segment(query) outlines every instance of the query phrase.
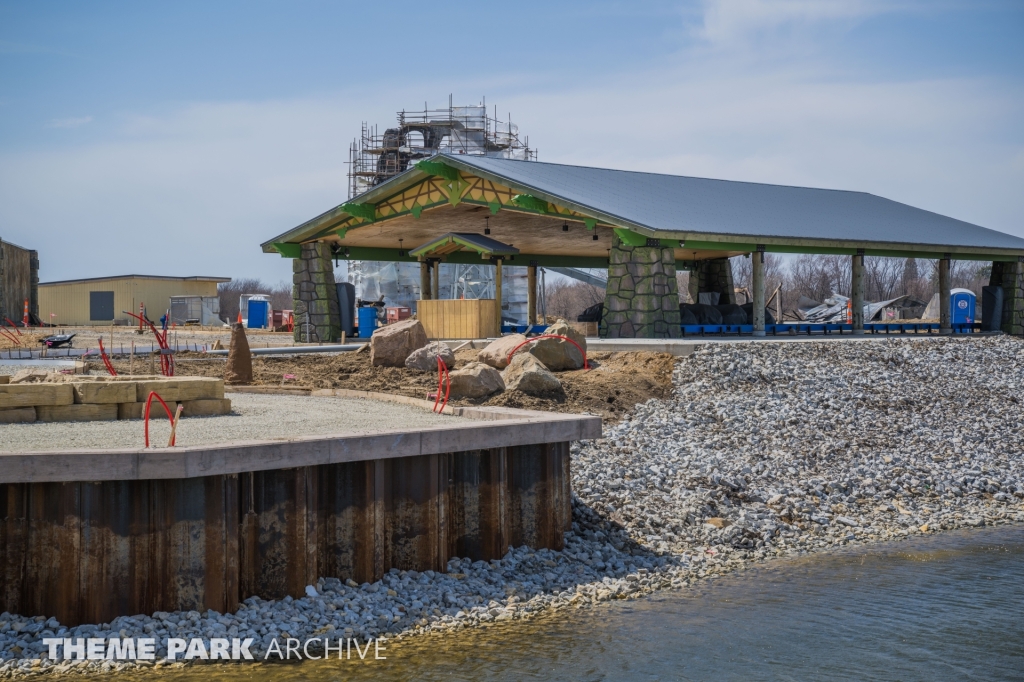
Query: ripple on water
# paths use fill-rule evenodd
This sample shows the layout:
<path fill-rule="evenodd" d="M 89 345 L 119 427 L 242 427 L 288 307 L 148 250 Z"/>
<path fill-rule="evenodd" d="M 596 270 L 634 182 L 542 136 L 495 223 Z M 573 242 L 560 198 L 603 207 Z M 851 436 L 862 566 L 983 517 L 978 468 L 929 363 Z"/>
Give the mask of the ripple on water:
<path fill-rule="evenodd" d="M 562 612 L 531 621 L 458 634 L 418 638 L 388 646 L 388 661 L 311 663 L 301 665 L 201 667 L 135 678 L 219 682 L 250 680 L 636 680 L 1021 680 L 1024 667 L 1024 526 L 947 533 L 893 544 L 780 562 L 736 573 L 683 592 L 662 593 L 639 601 L 607 603 L 596 608 Z"/>

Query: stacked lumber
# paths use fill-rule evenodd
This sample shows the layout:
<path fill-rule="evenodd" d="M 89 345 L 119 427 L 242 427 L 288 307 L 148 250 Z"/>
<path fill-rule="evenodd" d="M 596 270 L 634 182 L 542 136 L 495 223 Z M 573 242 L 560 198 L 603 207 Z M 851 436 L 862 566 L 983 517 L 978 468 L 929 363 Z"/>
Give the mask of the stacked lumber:
<path fill-rule="evenodd" d="M 39 421 L 86 421 L 132 419 L 140 419 L 144 416 L 145 404 L 151 391 L 164 400 L 172 416 L 180 403 L 183 417 L 225 415 L 231 412 L 231 400 L 224 398 L 224 382 L 220 379 L 200 377 L 179 377 L 169 378 L 158 376 L 122 377 L 49 375 L 44 381 L 32 383 L 10 383 L 7 376 L 0 377 L 0 423 L 23 423 Z M 154 398 L 151 405 L 151 418 L 168 418 L 162 404 Z"/>

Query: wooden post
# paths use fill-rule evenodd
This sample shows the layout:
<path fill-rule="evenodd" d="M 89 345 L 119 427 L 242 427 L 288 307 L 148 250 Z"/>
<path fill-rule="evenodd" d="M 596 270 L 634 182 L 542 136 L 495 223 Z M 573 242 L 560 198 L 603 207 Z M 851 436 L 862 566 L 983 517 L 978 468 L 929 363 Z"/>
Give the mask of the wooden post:
<path fill-rule="evenodd" d="M 943 258 L 939 260 L 939 282 L 940 328 L 939 333 L 942 335 L 948 335 L 952 333 L 951 322 L 950 265 L 950 258 L 949 254 L 945 254 Z"/>
<path fill-rule="evenodd" d="M 420 279 L 421 293 L 420 300 L 431 300 L 431 285 L 430 266 L 428 262 L 425 260 L 420 262 Z"/>
<path fill-rule="evenodd" d="M 765 278 L 763 245 L 757 245 L 757 250 L 751 254 L 752 264 L 753 294 L 752 309 L 753 337 L 765 337 Z"/>
<path fill-rule="evenodd" d="M 527 273 L 528 299 L 527 325 L 532 325 L 536 323 L 537 313 L 537 266 L 534 262 L 530 262 Z"/>
<path fill-rule="evenodd" d="M 432 288 L 431 297 L 435 300 L 440 300 L 439 278 L 440 260 L 438 259 L 432 259 L 430 263 L 432 268 Z"/>
<path fill-rule="evenodd" d="M 864 334 L 864 301 L 865 297 L 864 274 L 864 259 L 863 250 L 858 250 L 858 254 L 852 257 L 851 303 L 852 323 L 853 334 Z"/>
<path fill-rule="evenodd" d="M 495 276 L 495 313 L 497 324 L 497 336 L 501 337 L 502 333 L 502 264 L 503 262 L 501 258 L 495 258 L 496 271 Z"/>

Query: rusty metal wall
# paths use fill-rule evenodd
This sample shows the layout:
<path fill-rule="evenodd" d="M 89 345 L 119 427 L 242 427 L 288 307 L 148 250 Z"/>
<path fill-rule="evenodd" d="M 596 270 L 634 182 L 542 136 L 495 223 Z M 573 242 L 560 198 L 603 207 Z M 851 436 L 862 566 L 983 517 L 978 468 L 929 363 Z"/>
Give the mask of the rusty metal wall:
<path fill-rule="evenodd" d="M 119 615 L 180 610 L 234 611 L 240 601 L 255 594 L 265 598 L 299 597 L 322 576 L 372 583 L 393 568 L 443 571 L 452 555 L 485 561 L 502 557 L 510 546 L 562 549 L 564 531 L 572 527 L 568 442 L 182 479 L 0 485 L 0 609 L 29 616 L 54 616 L 66 625 L 107 622 Z"/>
<path fill-rule="evenodd" d="M 37 313 L 38 267 L 38 258 L 35 251 L 31 251 L 0 240 L 0 320 L 6 317 L 18 323 L 22 321 L 25 300 L 30 300 L 30 312 Z"/>
<path fill-rule="evenodd" d="M 64 624 L 109 622 L 113 617 L 165 610 L 232 610 L 238 605 L 238 477 L 233 475 L 170 480 L 13 484 L 0 485 L 0 508 L 5 516 L 0 524 L 0 568 L 3 610 L 19 614 L 56 616 Z"/>

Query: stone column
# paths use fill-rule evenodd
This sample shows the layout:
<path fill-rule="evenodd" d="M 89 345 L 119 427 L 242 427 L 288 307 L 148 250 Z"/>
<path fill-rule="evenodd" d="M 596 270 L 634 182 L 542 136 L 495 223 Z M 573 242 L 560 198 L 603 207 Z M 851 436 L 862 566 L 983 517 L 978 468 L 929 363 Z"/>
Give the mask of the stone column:
<path fill-rule="evenodd" d="M 678 293 L 675 275 L 675 249 L 661 246 L 658 240 L 648 240 L 647 246 L 628 246 L 615 237 L 610 252 L 608 282 L 599 336 L 606 338 L 677 338 L 681 336 Z"/>
<path fill-rule="evenodd" d="M 699 302 L 698 299 L 700 288 L 700 280 L 699 265 L 695 262 L 688 278 L 687 294 L 691 303 L 695 304 Z"/>
<path fill-rule="evenodd" d="M 852 275 L 851 288 L 851 300 L 852 328 L 854 334 L 864 334 L 864 298 L 865 300 L 864 256 L 861 252 L 852 257 L 852 264 L 851 271 Z"/>
<path fill-rule="evenodd" d="M 997 261 L 992 263 L 992 268 L 989 285 L 1003 287 L 1003 307 L 1001 323 L 1001 328 L 1004 333 L 1019 336 L 1024 336 L 1024 262 L 1005 262 Z"/>
<path fill-rule="evenodd" d="M 719 293 L 719 304 L 736 304 L 735 290 L 729 258 L 718 258 L 695 262 L 695 267 L 691 274 L 689 292 L 694 303 L 699 303 L 699 293 Z"/>
<path fill-rule="evenodd" d="M 293 260 L 294 338 L 296 342 L 329 343 L 339 339 L 341 328 L 340 311 L 329 244 L 321 242 L 301 244 L 301 257 Z M 307 335 L 307 313 L 308 317 L 308 340 Z"/>
<path fill-rule="evenodd" d="M 950 260 L 947 253 L 946 257 L 939 260 L 939 264 L 940 328 L 939 332 L 942 336 L 952 334 L 951 323 L 950 266 Z"/>
<path fill-rule="evenodd" d="M 765 337 L 765 275 L 763 247 L 759 245 L 757 250 L 751 254 L 752 264 L 752 276 L 753 296 L 752 308 L 753 336 Z"/>

